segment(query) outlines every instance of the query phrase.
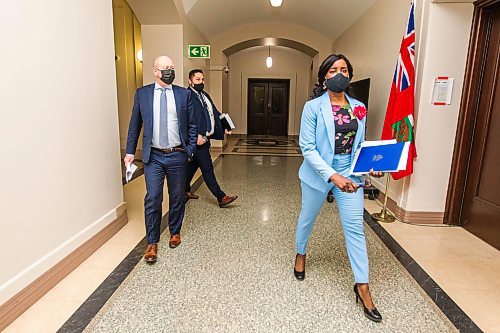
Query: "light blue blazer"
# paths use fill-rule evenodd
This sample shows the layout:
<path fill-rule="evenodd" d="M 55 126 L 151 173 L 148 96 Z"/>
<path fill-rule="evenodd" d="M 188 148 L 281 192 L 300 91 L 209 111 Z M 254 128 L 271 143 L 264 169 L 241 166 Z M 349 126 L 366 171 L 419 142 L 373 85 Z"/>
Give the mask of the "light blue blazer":
<path fill-rule="evenodd" d="M 335 129 L 333 113 L 328 93 L 325 93 L 321 96 L 306 102 L 302 113 L 299 143 L 304 159 L 299 171 L 299 178 L 308 185 L 318 190 L 326 193 L 334 186 L 329 177 L 338 172 L 332 168 L 335 148 Z M 366 116 L 362 120 L 356 119 L 358 122 L 358 128 L 353 145 L 351 156 L 351 164 L 353 161 L 355 152 L 364 140 L 365 134 Z M 359 101 L 350 97 L 346 94 L 346 98 L 353 110 L 357 106 L 365 106 Z M 341 174 L 347 177 L 347 174 Z"/>

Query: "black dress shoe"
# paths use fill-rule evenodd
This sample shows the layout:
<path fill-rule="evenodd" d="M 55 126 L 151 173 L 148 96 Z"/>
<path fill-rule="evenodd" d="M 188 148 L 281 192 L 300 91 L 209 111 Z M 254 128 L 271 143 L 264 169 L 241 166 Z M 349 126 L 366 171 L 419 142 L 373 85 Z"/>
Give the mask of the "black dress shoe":
<path fill-rule="evenodd" d="M 294 267 L 294 275 L 297 280 L 301 281 L 305 279 L 305 270 L 300 272 L 296 270 L 295 269 Z"/>
<path fill-rule="evenodd" d="M 302 271 L 297 271 L 295 268 L 295 266 L 297 261 L 298 255 L 296 255 L 294 267 L 294 275 L 297 280 L 301 281 L 305 279 L 305 264 L 304 266 L 304 270 Z"/>
<path fill-rule="evenodd" d="M 354 284 L 354 292 L 356 296 L 356 304 L 360 299 L 363 306 L 365 316 L 369 319 L 375 322 L 380 322 L 382 321 L 382 317 L 381 315 L 376 308 L 370 309 L 368 309 L 365 305 L 363 300 L 360 296 L 358 291 L 357 284 Z"/>

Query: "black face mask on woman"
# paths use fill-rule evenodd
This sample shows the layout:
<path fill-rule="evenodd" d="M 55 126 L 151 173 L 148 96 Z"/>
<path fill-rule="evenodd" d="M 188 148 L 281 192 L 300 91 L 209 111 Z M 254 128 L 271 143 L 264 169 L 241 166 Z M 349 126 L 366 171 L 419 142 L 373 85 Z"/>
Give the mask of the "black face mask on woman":
<path fill-rule="evenodd" d="M 325 80 L 325 84 L 328 89 L 335 93 L 340 93 L 344 91 L 349 86 L 350 82 L 350 78 L 345 76 L 341 73 L 337 73 L 332 77 L 328 79 Z"/>
<path fill-rule="evenodd" d="M 175 78 L 175 73 L 174 69 L 166 69 L 164 70 L 160 70 L 161 74 L 162 74 L 161 81 L 162 81 L 167 84 L 172 84 Z"/>
<path fill-rule="evenodd" d="M 201 93 L 204 89 L 204 83 L 196 83 L 198 84 L 193 84 L 193 89 L 199 93 Z"/>

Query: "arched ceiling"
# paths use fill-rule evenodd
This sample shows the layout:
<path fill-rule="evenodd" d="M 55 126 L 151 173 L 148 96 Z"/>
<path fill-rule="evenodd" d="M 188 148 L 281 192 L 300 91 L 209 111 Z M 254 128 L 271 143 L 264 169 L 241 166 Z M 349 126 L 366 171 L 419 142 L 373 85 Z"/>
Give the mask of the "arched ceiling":
<path fill-rule="evenodd" d="M 177 24 L 181 22 L 176 6 L 173 0 L 149 0 L 145 1 L 141 0 L 126 0 L 141 24 L 146 25 Z"/>
<path fill-rule="evenodd" d="M 272 7 L 269 0 L 182 0 L 184 9 L 188 18 L 209 40 L 226 30 L 247 24 L 270 21 L 291 23 L 307 27 L 329 37 L 334 40 L 378 0 L 283 0 L 282 6 L 277 8 Z M 269 35 L 273 35 L 270 30 Z"/>

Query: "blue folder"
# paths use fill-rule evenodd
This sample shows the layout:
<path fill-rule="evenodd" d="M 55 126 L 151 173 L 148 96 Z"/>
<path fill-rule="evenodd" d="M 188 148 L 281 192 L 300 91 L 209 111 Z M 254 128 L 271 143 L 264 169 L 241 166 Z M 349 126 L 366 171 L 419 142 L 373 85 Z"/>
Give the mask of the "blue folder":
<path fill-rule="evenodd" d="M 388 172 L 397 171 L 400 163 L 405 146 L 405 142 L 397 142 L 388 144 L 362 147 L 357 155 L 354 166 L 352 169 L 351 173 L 356 174 L 369 173 L 371 169 L 378 171 Z"/>

